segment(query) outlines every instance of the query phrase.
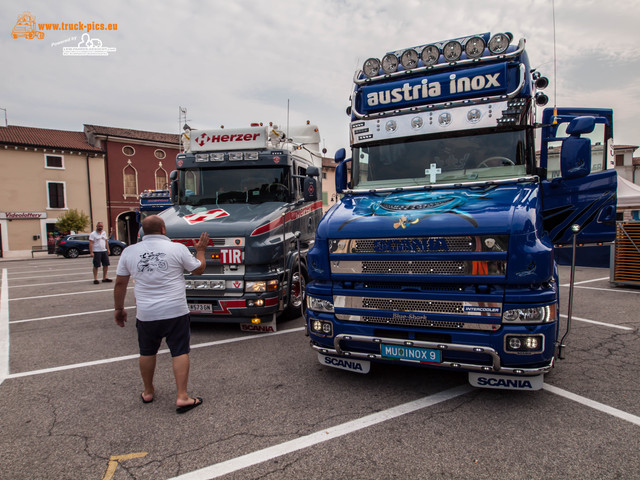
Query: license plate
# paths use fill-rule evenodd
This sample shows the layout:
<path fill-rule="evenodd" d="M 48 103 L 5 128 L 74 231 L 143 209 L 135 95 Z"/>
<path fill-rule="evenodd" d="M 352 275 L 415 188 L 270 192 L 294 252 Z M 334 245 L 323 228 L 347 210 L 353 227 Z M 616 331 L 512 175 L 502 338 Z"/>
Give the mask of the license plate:
<path fill-rule="evenodd" d="M 190 312 L 193 313 L 213 313 L 213 306 L 210 304 L 189 303 L 188 306 Z"/>
<path fill-rule="evenodd" d="M 442 362 L 440 350 L 420 348 L 415 347 L 381 344 L 381 353 L 382 357 L 392 359 L 407 360 L 430 363 L 440 363 Z"/>

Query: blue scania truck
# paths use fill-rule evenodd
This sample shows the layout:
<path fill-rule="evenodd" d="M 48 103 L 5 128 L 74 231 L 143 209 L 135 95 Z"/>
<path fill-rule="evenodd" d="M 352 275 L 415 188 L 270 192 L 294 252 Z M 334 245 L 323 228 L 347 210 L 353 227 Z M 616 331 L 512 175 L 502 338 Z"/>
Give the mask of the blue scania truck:
<path fill-rule="evenodd" d="M 484 33 L 389 52 L 381 58 L 369 58 L 355 75 L 350 108 L 351 159 L 342 148 L 336 154 L 336 188 L 344 197 L 327 212 L 317 228 L 315 244 L 308 254 L 307 327 L 311 344 L 322 364 L 362 373 L 369 372 L 371 362 L 406 364 L 468 372 L 469 382 L 478 387 L 536 390 L 542 387 L 544 377 L 561 353 L 569 328 L 561 328 L 558 271 L 554 258 L 554 244 L 608 242 L 615 237 L 616 179 L 612 156 L 613 118 L 612 109 L 546 108 L 548 79 L 530 66 L 523 38 L 516 44 L 511 33 Z"/>

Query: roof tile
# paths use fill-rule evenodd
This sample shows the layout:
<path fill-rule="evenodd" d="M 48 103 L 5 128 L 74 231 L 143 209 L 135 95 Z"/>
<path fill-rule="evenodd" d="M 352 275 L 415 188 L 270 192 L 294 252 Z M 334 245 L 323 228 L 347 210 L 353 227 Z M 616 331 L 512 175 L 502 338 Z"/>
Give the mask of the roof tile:
<path fill-rule="evenodd" d="M 39 128 L 27 127 L 10 125 L 5 127 L 0 127 L 0 144 L 29 147 L 34 147 L 94 152 L 102 152 L 102 150 L 89 144 L 84 133 L 80 132 Z"/>

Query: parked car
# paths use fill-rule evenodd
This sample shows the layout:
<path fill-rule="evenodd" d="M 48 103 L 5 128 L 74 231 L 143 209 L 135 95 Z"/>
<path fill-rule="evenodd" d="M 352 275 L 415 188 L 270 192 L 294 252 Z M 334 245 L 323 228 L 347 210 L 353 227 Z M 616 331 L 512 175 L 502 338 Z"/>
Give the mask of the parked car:
<path fill-rule="evenodd" d="M 80 255 L 85 254 L 89 254 L 89 234 L 76 234 L 72 235 L 68 235 L 63 237 L 56 242 L 56 248 L 55 253 L 59 255 L 63 255 L 68 258 L 76 258 Z M 109 239 L 109 244 L 110 254 L 118 257 L 127 245 L 121 241 Z"/>

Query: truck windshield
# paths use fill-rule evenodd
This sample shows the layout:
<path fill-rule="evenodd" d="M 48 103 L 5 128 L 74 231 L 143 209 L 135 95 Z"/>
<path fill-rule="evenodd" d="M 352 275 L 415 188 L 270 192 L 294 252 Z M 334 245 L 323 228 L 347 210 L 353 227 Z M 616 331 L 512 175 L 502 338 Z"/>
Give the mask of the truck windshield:
<path fill-rule="evenodd" d="M 261 168 L 204 168 L 184 170 L 180 171 L 179 189 L 179 204 L 194 206 L 217 204 L 241 203 L 256 204 L 268 202 L 288 202 L 290 197 L 289 167 L 263 167 Z"/>
<path fill-rule="evenodd" d="M 353 172 L 352 187 L 369 189 L 455 183 L 465 183 L 517 177 L 525 175 L 527 170 L 526 164 L 533 161 L 533 153 L 530 148 L 526 148 L 526 130 L 466 136 L 431 139 L 419 138 L 415 140 L 403 139 L 399 142 L 353 148 Z"/>

